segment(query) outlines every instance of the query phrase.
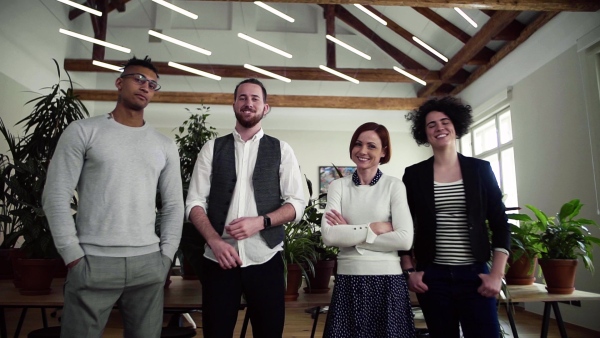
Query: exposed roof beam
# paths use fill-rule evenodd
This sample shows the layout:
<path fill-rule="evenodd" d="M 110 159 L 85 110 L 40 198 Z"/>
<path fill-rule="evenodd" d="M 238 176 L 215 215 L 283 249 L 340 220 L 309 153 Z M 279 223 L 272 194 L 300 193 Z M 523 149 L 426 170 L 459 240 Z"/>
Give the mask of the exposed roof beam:
<path fill-rule="evenodd" d="M 413 83 L 414 82 L 391 69 L 384 69 L 364 68 L 360 69 L 348 68 L 336 69 L 345 74 L 351 75 L 360 81 L 367 82 Z M 317 68 L 295 67 L 268 67 L 261 67 L 261 68 L 287 77 L 293 80 L 336 81 L 341 81 L 337 76 L 332 75 Z M 266 78 L 241 66 L 229 65 L 191 64 L 185 63 L 187 66 L 209 72 L 225 78 L 240 78 L 257 77 Z M 114 72 L 114 71 L 92 65 L 92 60 L 88 59 L 64 59 L 64 69 L 68 71 L 95 72 Z M 440 82 L 439 72 L 425 69 L 407 69 L 405 70 L 429 83 Z M 172 75 L 195 76 L 187 72 L 168 66 L 166 62 L 152 62 L 157 68 L 160 75 Z M 448 82 L 455 83 L 462 83 L 468 78 L 458 75 L 449 79 Z M 126 60 L 105 60 L 106 63 L 117 65 L 125 64 Z"/>
<path fill-rule="evenodd" d="M 465 45 L 459 52 L 454 55 L 446 65 L 440 70 L 441 80 L 447 79 L 463 69 L 464 63 L 470 59 L 484 48 L 487 43 L 499 32 L 512 22 L 520 12 L 514 11 L 497 11 L 490 19 Z M 418 92 L 418 97 L 426 97 L 432 94 L 437 90 L 441 82 L 429 84 Z"/>
<path fill-rule="evenodd" d="M 367 97 L 318 96 L 282 95 L 269 95 L 269 104 L 274 107 L 320 108 L 353 109 L 390 110 L 411 110 L 421 105 L 426 100 L 421 98 L 401 98 L 383 97 L 379 98 Z M 157 92 L 151 102 L 158 103 L 191 104 L 226 105 L 230 105 L 233 101 L 231 93 L 208 93 L 186 92 Z M 112 101 L 116 102 L 118 95 L 117 91 L 113 90 L 87 90 L 75 89 L 74 94 L 79 96 L 80 99 L 86 101 Z"/>
<path fill-rule="evenodd" d="M 530 11 L 595 11 L 600 10 L 600 1 L 596 0 L 478 0 L 474 1 L 470 0 L 363 0 L 359 2 L 364 5 L 393 6 L 427 7 L 432 8 L 450 8 L 454 7 L 476 9 Z M 285 3 L 307 3 L 324 5 L 328 4 L 351 5 L 357 2 L 355 0 L 265 0 L 262 2 Z M 216 1 L 239 2 L 252 2 L 255 0 L 194 0 L 197 1 Z"/>
<path fill-rule="evenodd" d="M 125 4 L 131 0 L 119 0 L 117 1 L 111 0 L 107 7 L 107 13 L 112 11 L 116 9 L 120 12 L 126 11 L 125 10 Z M 72 9 L 69 13 L 69 20 L 73 20 L 78 17 L 82 14 L 84 13 L 84 11 L 77 9 Z M 88 1 L 85 1 L 81 4 L 89 6 Z"/>
<path fill-rule="evenodd" d="M 547 23 L 559 13 L 557 12 L 542 12 L 535 20 L 525 27 L 518 38 L 506 44 L 495 54 L 487 65 L 481 66 L 473 72 L 466 82 L 457 86 L 450 94 L 455 95 L 459 93 L 482 76 L 486 72 L 494 66 L 501 60 L 529 38 L 530 36 Z"/>
<path fill-rule="evenodd" d="M 496 36 L 495 35 L 494 40 L 499 40 L 510 41 L 514 40 L 519 36 L 526 25 L 523 24 L 515 20 L 514 19 L 512 23 L 503 30 Z M 488 16 L 493 15 L 494 11 L 488 10 L 481 11 Z"/>
<path fill-rule="evenodd" d="M 439 27 L 447 32 L 462 42 L 466 44 L 472 37 L 466 33 L 446 19 L 429 8 L 419 7 L 413 7 L 413 9 L 422 15 L 426 18 L 434 23 Z M 495 52 L 487 47 L 484 47 L 473 59 L 469 60 L 466 64 L 471 65 L 479 65 L 486 64 L 494 54 Z"/>

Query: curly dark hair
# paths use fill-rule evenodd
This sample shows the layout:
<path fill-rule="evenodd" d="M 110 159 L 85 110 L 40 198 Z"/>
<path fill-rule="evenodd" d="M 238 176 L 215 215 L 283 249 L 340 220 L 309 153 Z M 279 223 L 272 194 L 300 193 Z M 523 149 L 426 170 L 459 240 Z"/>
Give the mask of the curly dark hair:
<path fill-rule="evenodd" d="M 262 83 L 262 82 L 255 78 L 250 78 L 242 81 L 236 85 L 234 92 L 234 102 L 237 98 L 237 93 L 239 86 L 246 83 L 255 84 L 261 87 L 264 98 L 263 97 L 263 102 L 266 103 L 267 101 L 267 91 L 265 87 Z"/>
<path fill-rule="evenodd" d="M 461 100 L 454 97 L 449 96 L 441 98 L 434 98 L 427 101 L 418 108 L 406 114 L 405 119 L 412 122 L 411 132 L 414 139 L 418 145 L 428 145 L 426 130 L 426 117 L 430 112 L 435 111 L 441 112 L 447 115 L 453 123 L 457 139 L 468 133 L 470 125 L 473 122 L 471 106 L 463 104 Z"/>
<path fill-rule="evenodd" d="M 373 131 L 377 134 L 380 139 L 382 143 L 382 150 L 385 150 L 386 155 L 380 159 L 380 164 L 388 163 L 391 158 L 392 153 L 390 137 L 389 132 L 385 126 L 374 122 L 367 122 L 357 128 L 352 137 L 350 142 L 349 149 L 350 159 L 352 159 L 352 150 L 355 146 L 357 140 L 362 133 L 366 131 Z"/>
<path fill-rule="evenodd" d="M 158 72 L 156 67 L 152 64 L 151 57 L 150 59 L 147 55 L 144 59 L 139 59 L 134 56 L 126 62 L 126 63 L 122 66 L 124 72 L 126 68 L 130 66 L 141 66 L 147 68 L 151 70 L 156 74 L 157 78 L 159 78 Z"/>

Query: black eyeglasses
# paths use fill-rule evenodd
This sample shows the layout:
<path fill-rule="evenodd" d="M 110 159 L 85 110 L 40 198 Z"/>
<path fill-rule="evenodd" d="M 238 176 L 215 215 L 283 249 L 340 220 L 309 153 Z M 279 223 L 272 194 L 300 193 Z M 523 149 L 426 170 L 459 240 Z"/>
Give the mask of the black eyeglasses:
<path fill-rule="evenodd" d="M 161 87 L 157 82 L 153 80 L 149 80 L 147 77 L 142 74 L 138 73 L 130 73 L 128 74 L 124 74 L 119 77 L 123 78 L 128 76 L 132 76 L 134 80 L 137 84 L 142 85 L 148 82 L 148 86 L 151 90 L 156 91 L 160 91 Z"/>

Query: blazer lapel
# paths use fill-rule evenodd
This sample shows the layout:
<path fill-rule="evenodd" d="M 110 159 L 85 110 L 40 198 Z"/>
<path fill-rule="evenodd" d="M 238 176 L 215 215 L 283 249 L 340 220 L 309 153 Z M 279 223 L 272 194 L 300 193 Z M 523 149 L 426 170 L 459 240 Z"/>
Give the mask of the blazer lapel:
<path fill-rule="evenodd" d="M 434 176 L 433 169 L 433 157 L 432 157 L 425 161 L 424 162 L 419 171 L 419 185 L 417 186 L 423 187 L 422 194 L 427 206 L 432 213 L 435 214 L 435 207 L 433 181 Z"/>
<path fill-rule="evenodd" d="M 479 187 L 478 180 L 477 169 L 474 165 L 473 161 L 469 161 L 469 159 L 459 153 L 458 156 L 461 169 L 465 193 L 465 197 L 467 209 L 467 215 L 470 222 L 474 211 L 478 209 L 480 205 L 478 198 L 479 194 L 478 191 Z"/>

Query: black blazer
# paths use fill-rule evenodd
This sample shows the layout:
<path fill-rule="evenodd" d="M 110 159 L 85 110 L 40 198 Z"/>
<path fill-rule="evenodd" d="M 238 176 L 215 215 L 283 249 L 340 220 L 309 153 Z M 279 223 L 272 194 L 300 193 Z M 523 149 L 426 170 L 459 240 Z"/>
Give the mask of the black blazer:
<path fill-rule="evenodd" d="M 489 162 L 470 157 L 465 157 L 459 153 L 458 156 L 464 184 L 469 231 L 472 253 L 478 262 L 487 262 L 491 256 L 490 242 L 486 223 L 487 219 L 492 233 L 491 240 L 492 248 L 503 248 L 509 251 L 510 243 L 510 230 L 502 200 L 502 195 Z M 406 168 L 403 179 L 407 192 L 407 197 L 415 229 L 415 236 L 413 244 L 414 255 L 418 264 L 425 264 L 432 263 L 436 254 L 436 220 L 433 181 L 433 156 L 429 159 Z M 400 254 L 408 254 L 406 251 Z"/>

